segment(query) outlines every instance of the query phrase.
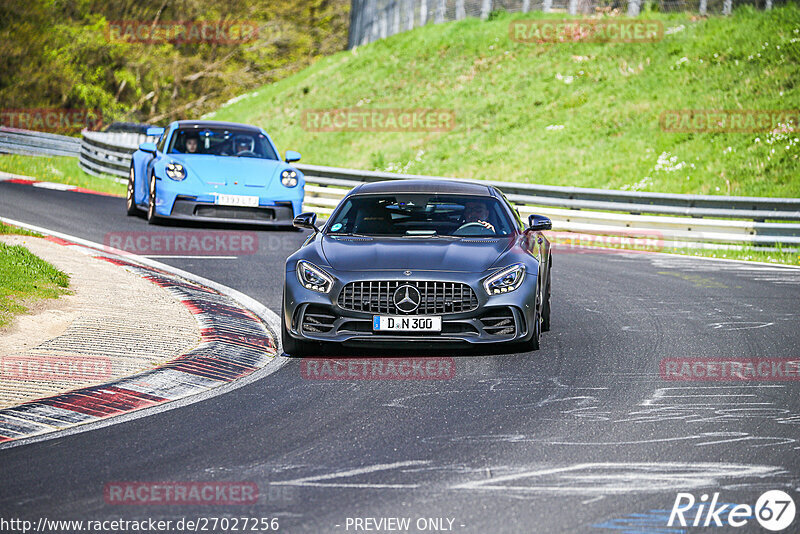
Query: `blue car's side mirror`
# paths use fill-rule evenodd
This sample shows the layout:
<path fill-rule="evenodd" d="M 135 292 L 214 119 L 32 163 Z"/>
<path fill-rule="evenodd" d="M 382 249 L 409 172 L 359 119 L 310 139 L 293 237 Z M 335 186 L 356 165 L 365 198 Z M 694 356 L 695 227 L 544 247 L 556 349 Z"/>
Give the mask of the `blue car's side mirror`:
<path fill-rule="evenodd" d="M 529 229 L 534 231 L 552 230 L 552 222 L 549 218 L 539 215 L 533 214 L 529 216 Z"/>
<path fill-rule="evenodd" d="M 290 163 L 301 160 L 301 154 L 298 152 L 291 150 L 287 150 L 285 156 L 285 162 Z"/>
<path fill-rule="evenodd" d="M 164 128 L 162 127 L 148 127 L 146 130 L 146 134 L 147 136 L 151 136 L 160 137 L 164 132 Z"/>
<path fill-rule="evenodd" d="M 139 150 L 149 153 L 154 154 L 156 153 L 157 149 L 155 144 L 151 142 L 144 142 L 139 145 Z"/>

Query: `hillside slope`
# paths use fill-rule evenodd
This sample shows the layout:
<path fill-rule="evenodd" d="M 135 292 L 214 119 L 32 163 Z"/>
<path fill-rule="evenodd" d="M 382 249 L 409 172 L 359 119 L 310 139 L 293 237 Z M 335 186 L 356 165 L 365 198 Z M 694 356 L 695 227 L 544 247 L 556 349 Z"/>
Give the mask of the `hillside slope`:
<path fill-rule="evenodd" d="M 564 15 L 494 15 L 490 21 L 469 20 L 428 26 L 323 59 L 303 71 L 237 99 L 209 116 L 218 119 L 255 123 L 271 132 L 280 147 L 301 150 L 306 163 L 435 175 L 651 191 L 747 195 L 800 196 L 800 145 L 794 133 L 667 133 L 658 125 L 663 111 L 687 109 L 800 110 L 800 9 L 792 5 L 766 12 L 741 7 L 729 18 L 699 18 L 688 15 L 643 14 L 641 18 L 662 20 L 667 34 L 661 42 L 622 44 L 603 43 L 525 44 L 510 41 L 509 22 L 516 19 Z M 445 132 L 308 132 L 301 123 L 304 109 L 359 108 L 438 108 L 456 112 L 455 128 Z"/>

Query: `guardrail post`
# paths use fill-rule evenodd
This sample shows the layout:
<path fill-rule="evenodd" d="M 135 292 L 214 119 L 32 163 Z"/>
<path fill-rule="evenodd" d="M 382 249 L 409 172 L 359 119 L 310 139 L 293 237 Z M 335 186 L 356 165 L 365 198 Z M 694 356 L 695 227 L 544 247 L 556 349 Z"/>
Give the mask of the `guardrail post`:
<path fill-rule="evenodd" d="M 424 26 L 427 22 L 428 0 L 420 0 L 420 14 L 419 25 Z"/>
<path fill-rule="evenodd" d="M 493 5 L 492 0 L 482 0 L 481 10 L 480 14 L 480 18 L 484 20 L 488 19 L 489 16 L 492 10 Z"/>
<path fill-rule="evenodd" d="M 639 15 L 640 11 L 640 4 L 641 0 L 629 0 L 628 7 L 628 11 L 627 13 L 629 17 L 635 17 Z"/>
<path fill-rule="evenodd" d="M 552 0 L 544 0 L 543 3 L 542 11 L 546 13 L 551 11 L 552 9 Z"/>
<path fill-rule="evenodd" d="M 466 18 L 466 12 L 464 2 L 464 0 L 456 0 L 455 11 L 456 20 L 461 20 Z"/>
<path fill-rule="evenodd" d="M 522 11 L 524 13 L 528 13 L 530 10 L 530 0 L 523 0 Z"/>
<path fill-rule="evenodd" d="M 699 9 L 699 14 L 704 17 L 707 13 L 707 0 L 701 0 L 700 2 Z"/>
<path fill-rule="evenodd" d="M 765 6 L 765 10 L 771 10 L 772 8 L 773 3 L 772 0 L 766 0 Z"/>
<path fill-rule="evenodd" d="M 437 6 L 435 14 L 435 23 L 443 23 L 445 20 L 446 0 L 438 0 Z"/>
<path fill-rule="evenodd" d="M 725 0 L 723 3 L 723 7 L 722 14 L 725 15 L 730 15 L 732 11 L 732 0 Z"/>

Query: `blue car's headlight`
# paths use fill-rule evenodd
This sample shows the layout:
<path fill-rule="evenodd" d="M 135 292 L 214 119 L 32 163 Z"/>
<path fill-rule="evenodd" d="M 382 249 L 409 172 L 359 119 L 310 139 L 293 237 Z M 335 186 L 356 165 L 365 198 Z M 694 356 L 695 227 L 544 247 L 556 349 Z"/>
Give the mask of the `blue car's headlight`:
<path fill-rule="evenodd" d="M 298 179 L 297 172 L 293 170 L 284 170 L 281 174 L 281 183 L 286 187 L 295 187 L 298 183 Z"/>
<path fill-rule="evenodd" d="M 333 283 L 333 278 L 325 272 L 311 263 L 306 261 L 300 260 L 297 264 L 296 270 L 299 281 L 305 288 L 322 293 L 328 293 L 332 289 Z"/>
<path fill-rule="evenodd" d="M 187 175 L 186 170 L 184 166 L 178 163 L 171 162 L 166 165 L 166 172 L 167 176 L 173 180 L 177 181 L 181 181 L 185 179 Z"/>
<path fill-rule="evenodd" d="M 521 285 L 525 275 L 525 266 L 520 263 L 510 266 L 489 277 L 483 282 L 483 286 L 489 296 L 513 291 Z"/>

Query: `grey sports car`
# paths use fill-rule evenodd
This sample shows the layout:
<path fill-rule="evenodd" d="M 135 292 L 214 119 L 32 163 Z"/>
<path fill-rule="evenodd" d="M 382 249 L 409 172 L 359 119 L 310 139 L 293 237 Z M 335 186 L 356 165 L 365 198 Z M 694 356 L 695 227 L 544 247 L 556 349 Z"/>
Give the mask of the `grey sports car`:
<path fill-rule="evenodd" d="M 538 350 L 541 333 L 550 329 L 550 285 L 552 261 L 549 242 L 541 232 L 552 228 L 550 219 L 532 214 L 526 226 L 517 212 L 497 188 L 480 184 L 443 180 L 400 180 L 363 184 L 353 189 L 338 205 L 323 228 L 317 228 L 315 213 L 303 213 L 294 219 L 294 226 L 314 230 L 302 247 L 287 259 L 282 312 L 282 340 L 285 353 L 298 356 L 312 353 L 322 342 L 358 345 L 418 346 L 422 345 L 512 343 L 518 351 Z"/>

